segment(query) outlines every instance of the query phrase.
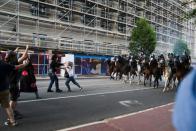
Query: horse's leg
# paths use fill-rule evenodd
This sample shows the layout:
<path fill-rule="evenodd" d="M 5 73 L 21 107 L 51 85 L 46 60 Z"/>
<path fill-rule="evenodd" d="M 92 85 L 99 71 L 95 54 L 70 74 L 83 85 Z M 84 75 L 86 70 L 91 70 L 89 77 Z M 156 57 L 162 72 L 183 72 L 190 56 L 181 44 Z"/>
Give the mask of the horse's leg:
<path fill-rule="evenodd" d="M 140 79 L 140 73 L 138 73 L 138 85 L 139 85 L 141 80 Z"/>
<path fill-rule="evenodd" d="M 157 75 L 157 89 L 159 86 L 159 81 L 160 75 Z"/>
<path fill-rule="evenodd" d="M 132 83 L 132 73 L 130 76 L 130 81 L 129 81 L 131 85 Z"/>
<path fill-rule="evenodd" d="M 151 88 L 152 76 L 153 75 L 148 76 L 151 78 L 149 78 L 150 80 L 150 86 Z"/>
<path fill-rule="evenodd" d="M 173 74 L 171 74 L 168 79 L 167 87 L 167 91 L 168 91 L 172 89 L 172 85 L 173 79 L 172 80 Z"/>
<path fill-rule="evenodd" d="M 182 79 L 183 78 L 179 78 L 178 80 L 177 78 L 178 82 L 176 87 L 179 87 L 180 83 Z"/>
<path fill-rule="evenodd" d="M 126 75 L 123 74 L 122 77 L 122 82 L 125 83 L 126 83 Z"/>
<path fill-rule="evenodd" d="M 138 86 L 140 83 L 140 73 L 137 71 L 136 73 L 138 77 Z"/>
<path fill-rule="evenodd" d="M 118 78 L 118 71 L 116 71 L 115 74 L 115 80 L 119 79 Z"/>
<path fill-rule="evenodd" d="M 111 72 L 110 76 L 110 80 L 113 79 L 114 79 L 114 73 L 116 72 L 112 71 L 114 72 Z"/>
<path fill-rule="evenodd" d="M 156 77 L 154 76 L 153 86 L 155 89 L 156 85 Z"/>
<path fill-rule="evenodd" d="M 120 72 L 118 72 L 118 76 L 117 74 L 118 80 L 122 80 L 120 79 L 122 78 Z"/>
<path fill-rule="evenodd" d="M 156 75 L 154 78 L 154 88 L 158 88 L 158 77 Z"/>
<path fill-rule="evenodd" d="M 178 80 L 177 86 L 175 87 L 179 87 L 181 80 Z"/>
<path fill-rule="evenodd" d="M 146 81 L 145 83 L 146 79 L 146 76 L 144 74 L 144 86 L 146 86 Z"/>
<path fill-rule="evenodd" d="M 173 83 L 171 89 L 172 91 L 175 87 L 176 89 L 176 76 L 174 76 L 173 79 Z"/>
<path fill-rule="evenodd" d="M 114 81 L 116 77 L 116 70 L 115 70 L 111 73 L 111 77 Z"/>
<path fill-rule="evenodd" d="M 165 83 L 163 91 L 164 93 L 167 89 L 168 83 L 168 77 L 165 78 Z"/>
<path fill-rule="evenodd" d="M 123 74 L 122 77 L 124 83 L 128 83 L 127 82 L 129 78 L 128 77 L 130 76 Z"/>
<path fill-rule="evenodd" d="M 126 76 L 128 76 L 126 78 L 126 82 L 129 82 L 130 78 L 130 73 L 128 72 Z"/>
<path fill-rule="evenodd" d="M 138 85 L 139 85 L 141 80 L 140 79 L 140 74 L 138 74 Z"/>
<path fill-rule="evenodd" d="M 170 72 L 167 83 L 167 89 L 166 87 L 167 90 L 165 91 L 169 91 L 171 87 L 172 89 L 171 85 L 172 87 L 172 85 L 174 74 L 171 72 Z"/>
<path fill-rule="evenodd" d="M 121 72 L 118 72 L 118 79 L 121 80 L 122 78 L 122 76 Z"/>

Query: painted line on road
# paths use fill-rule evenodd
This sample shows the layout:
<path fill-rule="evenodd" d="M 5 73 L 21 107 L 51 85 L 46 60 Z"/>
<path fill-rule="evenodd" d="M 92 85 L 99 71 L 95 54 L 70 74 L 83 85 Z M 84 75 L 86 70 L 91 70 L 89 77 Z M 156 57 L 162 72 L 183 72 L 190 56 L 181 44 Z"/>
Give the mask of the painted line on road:
<path fill-rule="evenodd" d="M 163 105 L 151 108 L 140 111 L 129 114 L 127 114 L 119 116 L 112 118 L 113 119 L 118 119 L 126 117 L 131 116 L 142 113 L 149 111 L 155 110 L 156 109 L 161 108 L 175 104 L 173 103 L 174 102 Z M 107 122 L 107 119 L 106 120 Z"/>
<path fill-rule="evenodd" d="M 84 87 L 98 86 L 104 86 L 108 85 L 106 86 L 111 85 L 122 85 L 122 83 L 115 83 L 101 84 L 89 84 L 85 85 L 80 83 L 81 86 Z M 38 86 L 37 84 L 38 88 L 38 89 L 42 90 L 40 89 L 48 89 L 48 87 L 43 86 L 45 87 L 39 87 L 39 84 Z M 65 86 L 61 86 L 59 83 L 59 87 L 65 88 L 63 87 L 68 88 Z M 76 85 L 72 84 L 73 85 L 75 86 Z M 124 86 L 121 87 L 124 88 Z M 76 87 L 77 87 L 78 86 L 76 86 Z"/>
<path fill-rule="evenodd" d="M 81 125 L 68 128 L 57 130 L 55 131 L 67 131 L 76 129 L 85 127 L 90 126 L 97 125 L 98 124 L 102 124 L 106 122 L 104 121 L 97 121 L 95 122 L 89 123 Z M 82 131 L 82 130 L 81 129 L 81 131 Z"/>
<path fill-rule="evenodd" d="M 101 121 L 98 121 L 90 123 L 80 125 L 68 128 L 57 130 L 58 131 L 67 131 L 81 128 L 95 125 L 99 124 L 108 123 L 109 121 L 123 118 L 130 116 L 136 115 L 142 113 L 154 110 L 160 108 L 166 107 L 175 104 L 173 103 L 174 102 L 163 105 L 147 109 L 140 111 L 127 114 L 111 118 L 106 119 Z"/>
<path fill-rule="evenodd" d="M 42 101 L 55 100 L 61 99 L 74 98 L 82 97 L 91 96 L 102 95 L 109 94 L 113 94 L 127 92 L 131 92 L 135 91 L 144 90 L 153 89 L 153 87 L 149 87 L 151 88 L 143 88 L 139 89 L 127 90 L 119 91 L 111 92 L 97 93 L 89 94 L 81 95 L 77 95 L 62 97 L 58 97 L 48 98 L 36 100 L 30 100 L 18 101 L 18 103 L 23 103 L 38 102 Z"/>

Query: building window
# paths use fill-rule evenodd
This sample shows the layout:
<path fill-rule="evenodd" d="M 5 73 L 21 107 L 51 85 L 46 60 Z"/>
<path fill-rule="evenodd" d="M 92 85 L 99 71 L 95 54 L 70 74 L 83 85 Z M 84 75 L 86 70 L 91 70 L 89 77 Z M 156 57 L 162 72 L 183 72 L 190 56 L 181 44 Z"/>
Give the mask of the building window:
<path fill-rule="evenodd" d="M 46 12 L 49 12 L 46 10 L 46 6 L 41 4 L 40 3 L 38 7 L 38 3 L 33 3 L 31 6 L 31 7 L 30 11 L 32 15 L 36 16 L 40 15 L 38 16 L 44 17 L 48 17 L 49 15 L 50 14 Z"/>
<path fill-rule="evenodd" d="M 70 11 L 58 11 L 57 13 L 57 17 L 62 21 L 63 21 L 67 22 L 72 20 L 72 15 Z"/>

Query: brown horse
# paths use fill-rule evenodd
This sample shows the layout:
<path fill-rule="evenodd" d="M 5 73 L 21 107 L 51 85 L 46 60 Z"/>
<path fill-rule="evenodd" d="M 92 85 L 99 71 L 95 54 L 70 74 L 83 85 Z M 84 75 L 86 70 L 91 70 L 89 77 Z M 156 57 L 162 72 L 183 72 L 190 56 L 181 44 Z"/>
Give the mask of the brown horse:
<path fill-rule="evenodd" d="M 188 59 L 188 57 L 181 56 L 182 58 L 180 62 L 180 57 L 176 56 L 178 57 L 174 57 L 173 62 L 173 66 L 169 66 L 165 63 L 164 69 L 163 70 L 163 74 L 165 77 L 165 85 L 163 91 L 163 92 L 167 91 L 172 90 L 179 85 L 179 84 L 184 77 L 190 70 L 190 64 L 186 61 L 190 61 Z M 178 81 L 177 86 L 176 85 L 176 80 Z"/>
<path fill-rule="evenodd" d="M 174 66 L 176 70 L 175 74 L 174 75 L 174 85 L 172 86 L 176 87 L 180 84 L 181 81 L 191 69 L 190 63 L 189 62 L 189 58 L 185 56 L 181 56 L 181 60 L 180 61 L 179 57 L 176 57 L 174 60 Z M 177 86 L 175 84 L 176 78 L 178 82 L 177 85 Z"/>
<path fill-rule="evenodd" d="M 159 63 L 158 62 L 155 58 L 156 57 L 152 57 L 150 61 L 150 73 L 154 78 L 154 86 L 153 84 L 154 88 L 158 88 L 159 84 L 159 80 L 161 77 L 162 72 L 161 74 L 161 68 Z"/>
<path fill-rule="evenodd" d="M 129 64 L 127 60 L 120 56 L 118 56 L 118 58 L 115 63 L 115 66 L 114 71 L 116 74 L 116 81 L 118 78 L 121 79 L 124 72 L 124 69 L 128 69 L 124 66 L 127 66 Z"/>
<path fill-rule="evenodd" d="M 146 80 L 150 80 L 150 85 L 151 87 L 152 75 L 150 68 L 149 60 L 148 59 L 144 59 L 142 63 L 142 71 L 144 75 L 144 86 L 146 86 Z"/>
<path fill-rule="evenodd" d="M 115 68 L 115 62 L 110 60 L 105 61 L 107 62 L 108 68 L 108 72 L 110 76 L 110 79 L 113 79 L 113 75 Z"/>

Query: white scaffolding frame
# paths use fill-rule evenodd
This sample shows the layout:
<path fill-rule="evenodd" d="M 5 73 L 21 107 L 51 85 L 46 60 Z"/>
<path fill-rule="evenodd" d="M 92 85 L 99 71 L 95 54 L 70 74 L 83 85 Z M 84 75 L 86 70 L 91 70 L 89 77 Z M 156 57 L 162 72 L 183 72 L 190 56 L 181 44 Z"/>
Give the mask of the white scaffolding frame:
<path fill-rule="evenodd" d="M 155 27 L 160 26 L 166 28 L 166 32 L 162 30 L 156 34 L 162 35 L 165 39 L 166 36 L 166 42 L 160 41 L 166 44 L 171 43 L 170 39 L 174 39 L 177 40 L 179 36 L 185 36 L 185 38 L 192 37 L 193 33 L 189 32 L 189 30 L 192 30 L 190 25 L 183 24 L 183 17 L 181 14 L 185 12 L 185 8 L 181 8 L 181 6 L 173 0 L 163 0 L 159 3 L 154 0 L 147 0 L 151 4 L 147 6 L 147 1 L 142 2 L 126 0 L 116 0 L 112 1 L 106 0 L 106 3 L 102 3 L 101 0 L 80 0 L 80 2 L 83 2 L 85 7 L 87 2 L 91 3 L 93 6 L 87 9 L 85 12 L 81 10 L 77 10 L 73 8 L 75 6 L 72 1 L 68 7 L 61 6 L 61 3 L 58 3 L 57 0 L 52 0 L 43 2 L 39 0 L 30 0 L 25 3 L 37 3 L 37 16 L 33 16 L 28 14 L 24 15 L 21 11 L 20 7 L 21 1 L 25 2 L 25 0 L 17 0 L 19 1 L 11 0 L 6 1 L 2 4 L 0 4 L 0 7 L 5 7 L 12 2 L 16 2 L 16 12 L 5 11 L 0 9 L 0 14 L 8 15 L 12 17 L 3 24 L 0 24 L 1 37 L 2 35 L 10 36 L 5 40 L 0 38 L 0 41 L 5 44 L 10 44 L 14 45 L 14 43 L 18 45 L 24 46 L 29 43 L 30 39 L 32 39 L 33 35 L 29 33 L 25 33 L 20 31 L 20 26 L 22 19 L 30 19 L 36 22 L 36 26 L 36 36 L 38 40 L 38 45 L 32 44 L 32 46 L 38 46 L 42 48 L 58 49 L 67 50 L 66 46 L 61 48 L 59 41 L 62 37 L 66 37 L 66 31 L 72 32 L 77 28 L 82 29 L 81 34 L 84 39 L 77 41 L 73 39 L 72 51 L 77 51 L 77 46 L 84 47 L 79 51 L 85 52 L 85 46 L 85 41 L 91 34 L 95 36 L 95 40 L 91 43 L 96 45 L 95 49 L 97 54 L 111 55 L 115 55 L 119 54 L 120 50 L 118 47 L 118 37 L 122 37 L 126 41 L 122 50 L 127 50 L 128 41 L 128 37 L 130 37 L 130 32 L 128 31 L 128 27 L 135 27 L 135 24 L 131 23 L 130 20 L 134 20 L 140 18 L 148 12 L 151 16 L 148 19 L 149 23 L 152 23 Z M 54 27 L 55 36 L 46 36 L 45 43 L 50 43 L 46 47 L 41 45 L 39 36 L 41 24 L 45 22 L 55 26 Z M 39 13 L 40 7 L 39 5 L 43 5 L 47 7 L 52 11 L 53 19 L 47 18 L 41 18 Z M 72 19 L 75 14 L 81 17 L 84 17 L 84 24 L 79 25 L 72 22 L 68 19 L 68 22 L 62 21 L 62 18 L 67 15 L 71 15 L 69 19 Z M 107 48 L 105 53 L 102 53 L 100 47 L 104 45 L 104 43 L 99 43 L 98 36 L 102 33 L 106 34 L 104 42 L 107 43 L 112 43 L 113 46 Z M 3 30 L 1 28 L 14 19 L 16 19 L 16 32 L 11 31 Z M 114 14 L 120 15 L 120 13 L 124 13 L 126 17 L 126 22 L 120 21 L 113 16 L 110 18 L 107 10 L 112 10 Z M 111 32 L 109 29 L 112 22 L 112 29 L 117 28 L 113 26 L 119 26 L 119 23 L 125 25 L 125 33 L 120 32 L 112 30 Z M 106 21 L 106 29 L 102 29 L 98 28 L 98 21 L 102 20 Z M 122 10 L 115 6 L 119 5 L 119 1 L 125 2 L 125 10 Z M 57 18 L 57 11 L 61 10 L 66 10 L 65 14 L 59 18 Z M 105 17 L 99 16 L 99 15 L 97 10 L 103 8 L 105 12 Z M 93 18 L 90 22 L 86 23 L 86 17 L 87 15 Z M 151 15 L 161 19 L 157 21 L 152 20 Z M 129 11 L 128 7 L 135 8 L 135 13 Z M 188 28 L 188 35 L 181 30 L 184 28 Z M 57 31 L 60 29 L 57 29 L 59 25 L 62 25 L 61 33 Z M 154 12 L 154 9 L 158 9 L 156 8 L 160 8 L 161 12 Z M 29 37 L 29 40 L 20 40 L 24 37 Z M 92 14 L 88 12 L 93 9 L 96 13 Z M 95 23 L 94 28 L 89 26 L 93 22 Z M 143 9 L 142 14 L 137 10 Z M 170 18 L 167 17 L 168 14 L 172 14 Z M 171 32 L 176 33 L 171 37 Z M 113 38 L 112 42 L 108 41 L 109 39 Z M 94 53 L 92 49 L 92 51 L 86 53 Z M 107 52 L 107 50 L 112 50 L 111 52 Z M 171 12 L 171 8 L 175 10 Z M 166 17 L 164 12 L 167 12 Z M 109 4 L 115 5 L 113 7 Z M 181 26 L 182 29 L 177 27 Z M 113 3 L 107 3 L 111 1 Z M 165 5 L 171 5 L 166 7 Z M 124 31 L 124 25 L 123 28 Z M 77 44 L 80 43 L 80 45 Z"/>

